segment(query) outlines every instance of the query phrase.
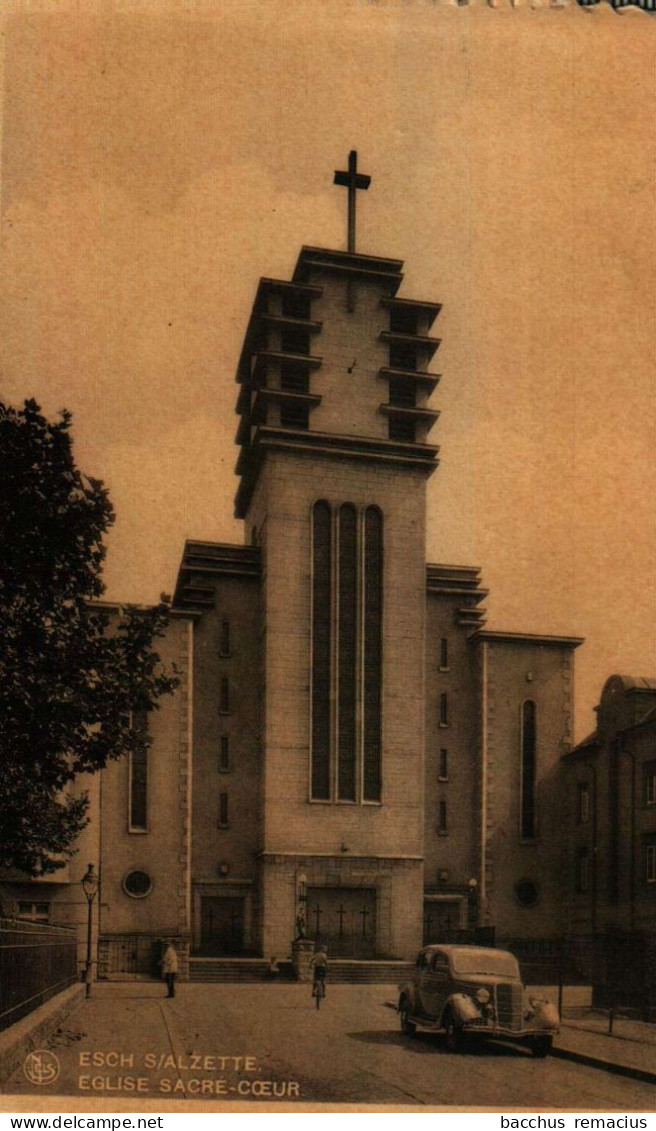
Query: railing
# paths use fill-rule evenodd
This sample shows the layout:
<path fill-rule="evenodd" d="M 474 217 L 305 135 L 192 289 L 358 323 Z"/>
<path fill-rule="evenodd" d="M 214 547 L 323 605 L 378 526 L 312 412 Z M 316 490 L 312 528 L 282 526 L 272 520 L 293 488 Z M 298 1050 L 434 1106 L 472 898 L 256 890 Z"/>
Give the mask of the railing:
<path fill-rule="evenodd" d="M 615 1016 L 636 1017 L 645 1021 L 656 1022 L 656 932 L 641 930 L 629 931 L 609 927 L 605 932 L 582 934 L 553 938 L 518 939 L 499 938 L 496 945 L 514 953 L 519 961 L 524 982 L 533 985 L 550 985 L 558 988 L 560 1015 L 574 1017 L 592 1007 L 608 1016 L 608 1026 L 611 1033 Z M 591 998 L 587 1006 L 576 1004 L 576 988 L 590 987 Z"/>
<path fill-rule="evenodd" d="M 75 929 L 15 920 L 0 919 L 0 1030 L 5 1029 L 75 982 L 77 978 L 77 937 Z"/>

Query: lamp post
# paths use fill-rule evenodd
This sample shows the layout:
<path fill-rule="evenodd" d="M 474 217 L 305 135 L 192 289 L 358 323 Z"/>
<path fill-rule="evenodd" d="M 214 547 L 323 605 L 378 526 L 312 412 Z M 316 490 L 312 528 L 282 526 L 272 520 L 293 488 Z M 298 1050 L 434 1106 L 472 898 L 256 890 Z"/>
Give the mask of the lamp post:
<path fill-rule="evenodd" d="M 86 997 L 89 998 L 91 991 L 91 969 L 92 965 L 91 956 L 92 928 L 92 904 L 98 891 L 99 879 L 95 873 L 93 864 L 89 862 L 87 870 L 81 882 L 88 906 L 87 929 L 87 944 L 85 980 L 86 984 Z"/>

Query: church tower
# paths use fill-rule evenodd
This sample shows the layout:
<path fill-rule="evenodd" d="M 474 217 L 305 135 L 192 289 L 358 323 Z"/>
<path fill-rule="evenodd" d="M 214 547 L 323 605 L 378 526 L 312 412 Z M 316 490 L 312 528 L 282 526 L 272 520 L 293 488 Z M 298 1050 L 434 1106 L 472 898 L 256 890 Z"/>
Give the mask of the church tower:
<path fill-rule="evenodd" d="M 440 341 L 430 333 L 439 305 L 400 297 L 402 262 L 358 253 L 355 248 L 355 196 L 370 180 L 358 173 L 354 151 L 347 172 L 335 174 L 335 182 L 349 189 L 348 251 L 302 247 L 291 281 L 260 280 L 238 368 L 240 427 L 236 514 L 245 521 L 247 543 L 260 551 L 261 608 L 259 733 L 261 768 L 259 828 L 259 920 L 263 953 L 283 953 L 300 914 L 310 937 L 326 940 L 332 953 L 365 958 L 408 956 L 420 940 L 423 881 L 423 799 L 426 584 L 425 546 L 426 482 L 436 466 L 437 449 L 427 439 L 438 414 L 428 403 L 439 378 L 428 369 Z"/>

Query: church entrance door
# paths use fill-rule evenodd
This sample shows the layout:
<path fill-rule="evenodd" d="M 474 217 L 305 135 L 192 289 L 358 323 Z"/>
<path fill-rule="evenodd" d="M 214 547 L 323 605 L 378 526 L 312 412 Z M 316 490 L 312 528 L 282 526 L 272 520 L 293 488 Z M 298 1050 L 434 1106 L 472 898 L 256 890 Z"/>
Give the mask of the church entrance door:
<path fill-rule="evenodd" d="M 350 957 L 364 959 L 376 958 L 376 889 L 342 888 L 309 888 L 307 898 L 307 928 L 309 936 L 317 942 L 327 944 L 329 957 Z"/>
<path fill-rule="evenodd" d="M 224 896 L 226 897 L 202 897 L 201 902 L 201 949 L 208 954 L 229 956 L 242 954 L 244 943 L 244 897 Z"/>

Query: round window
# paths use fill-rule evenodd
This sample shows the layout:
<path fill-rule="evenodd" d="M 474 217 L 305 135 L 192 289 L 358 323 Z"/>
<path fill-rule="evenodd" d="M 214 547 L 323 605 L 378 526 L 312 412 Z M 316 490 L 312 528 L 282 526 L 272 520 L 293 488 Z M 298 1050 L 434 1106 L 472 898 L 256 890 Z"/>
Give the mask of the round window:
<path fill-rule="evenodd" d="M 523 879 L 518 882 L 515 887 L 515 893 L 517 901 L 524 907 L 530 907 L 535 905 L 539 901 L 540 893 L 538 885 L 533 881 L 529 879 Z"/>
<path fill-rule="evenodd" d="M 126 874 L 123 880 L 123 887 L 125 892 L 133 898 L 143 898 L 149 895 L 152 889 L 152 881 L 149 875 L 145 871 L 137 870 L 133 870 Z"/>

